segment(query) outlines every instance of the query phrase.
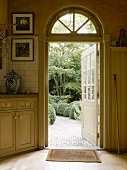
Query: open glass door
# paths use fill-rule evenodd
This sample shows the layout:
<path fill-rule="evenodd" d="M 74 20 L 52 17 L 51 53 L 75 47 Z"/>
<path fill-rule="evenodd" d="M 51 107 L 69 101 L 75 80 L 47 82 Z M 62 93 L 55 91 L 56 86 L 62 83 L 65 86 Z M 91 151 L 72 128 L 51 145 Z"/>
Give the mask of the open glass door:
<path fill-rule="evenodd" d="M 82 53 L 82 75 L 82 128 L 81 130 L 82 136 L 93 144 L 97 146 L 98 144 L 97 136 L 98 132 L 98 101 L 97 96 L 98 78 L 98 72 L 97 65 L 98 67 L 97 60 L 97 44 L 94 44 L 93 46 L 86 50 Z"/>

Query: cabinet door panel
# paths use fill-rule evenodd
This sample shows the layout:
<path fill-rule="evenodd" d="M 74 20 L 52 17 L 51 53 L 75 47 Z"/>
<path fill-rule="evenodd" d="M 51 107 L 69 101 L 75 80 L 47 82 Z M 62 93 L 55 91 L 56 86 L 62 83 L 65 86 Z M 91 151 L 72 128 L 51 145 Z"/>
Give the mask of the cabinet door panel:
<path fill-rule="evenodd" d="M 34 129 L 34 111 L 30 110 L 32 111 L 24 111 L 16 112 L 16 114 L 18 118 L 16 124 L 16 150 L 25 148 L 29 147 L 34 146 L 34 132 L 35 134 Z"/>
<path fill-rule="evenodd" d="M 0 113 L 0 153 L 4 153 L 8 152 L 16 150 L 15 149 L 15 112 L 5 113 L 7 112 L 4 112 Z"/>

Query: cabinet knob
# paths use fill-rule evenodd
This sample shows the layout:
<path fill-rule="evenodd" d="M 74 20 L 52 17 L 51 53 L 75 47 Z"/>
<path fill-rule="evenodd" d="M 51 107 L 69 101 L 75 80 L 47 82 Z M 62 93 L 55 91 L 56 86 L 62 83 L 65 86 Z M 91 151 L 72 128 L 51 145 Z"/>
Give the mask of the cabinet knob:
<path fill-rule="evenodd" d="M 17 119 L 17 116 L 14 116 L 14 119 Z"/>
<path fill-rule="evenodd" d="M 25 106 L 28 106 L 28 103 L 25 103 Z"/>
<path fill-rule="evenodd" d="M 19 116 L 19 119 L 22 119 L 22 116 Z"/>

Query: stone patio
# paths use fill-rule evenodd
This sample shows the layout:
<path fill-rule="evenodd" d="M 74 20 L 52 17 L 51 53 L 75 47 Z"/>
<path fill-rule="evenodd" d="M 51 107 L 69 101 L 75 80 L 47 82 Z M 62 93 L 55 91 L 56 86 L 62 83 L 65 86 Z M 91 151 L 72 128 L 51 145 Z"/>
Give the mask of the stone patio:
<path fill-rule="evenodd" d="M 54 147 L 60 146 L 64 146 L 68 147 L 73 146 L 71 147 L 76 146 L 80 147 L 82 146 L 89 147 L 93 146 L 93 145 L 81 136 L 81 122 L 78 120 L 71 119 L 67 117 L 59 116 L 57 116 L 56 119 L 55 123 L 53 125 L 49 125 L 49 141 L 48 139 L 49 145 L 48 145 L 49 147 L 56 146 Z"/>

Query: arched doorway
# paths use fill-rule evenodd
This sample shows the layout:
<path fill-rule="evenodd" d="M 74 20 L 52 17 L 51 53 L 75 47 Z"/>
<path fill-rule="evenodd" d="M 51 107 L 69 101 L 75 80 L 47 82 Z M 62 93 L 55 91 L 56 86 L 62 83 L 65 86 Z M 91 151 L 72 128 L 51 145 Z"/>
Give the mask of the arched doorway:
<path fill-rule="evenodd" d="M 60 11 L 53 16 L 49 22 L 47 26 L 46 35 L 44 46 L 45 52 L 44 50 L 45 56 L 45 81 L 46 79 L 45 86 L 45 126 L 45 135 L 44 133 L 45 139 L 45 146 L 49 145 L 48 144 L 48 106 L 48 80 L 47 76 L 48 74 L 48 43 L 51 42 L 80 42 L 99 43 L 100 49 L 100 62 L 101 66 L 103 64 L 102 50 L 102 33 L 103 35 L 102 27 L 97 17 L 94 15 L 89 11 L 82 8 L 71 7 Z M 68 20 L 67 23 L 64 23 L 65 17 L 68 15 L 71 20 L 69 27 L 68 24 Z M 77 20 L 76 21 L 77 16 L 82 18 L 83 21 L 80 25 Z M 92 30 L 90 33 L 89 31 L 85 31 L 86 29 L 90 24 L 91 26 Z M 57 24 L 61 24 L 61 28 L 60 30 L 56 30 L 56 25 L 59 25 Z M 102 145 L 102 134 L 100 137 L 100 145 Z M 103 110 L 101 103 L 101 99 L 100 102 L 100 110 Z M 100 81 L 100 91 L 104 91 L 102 89 L 101 83 Z M 101 123 L 100 124 L 101 128 L 100 128 L 102 132 L 102 130 L 103 124 Z M 99 94 L 103 96 L 103 93 L 101 93 Z M 63 32 L 60 31 L 63 30 Z M 100 113 L 103 114 L 103 112 Z"/>

